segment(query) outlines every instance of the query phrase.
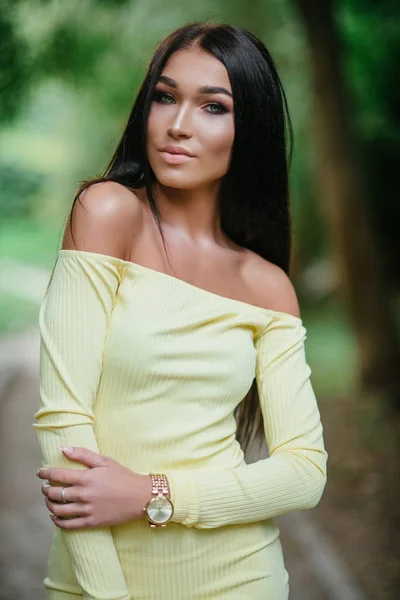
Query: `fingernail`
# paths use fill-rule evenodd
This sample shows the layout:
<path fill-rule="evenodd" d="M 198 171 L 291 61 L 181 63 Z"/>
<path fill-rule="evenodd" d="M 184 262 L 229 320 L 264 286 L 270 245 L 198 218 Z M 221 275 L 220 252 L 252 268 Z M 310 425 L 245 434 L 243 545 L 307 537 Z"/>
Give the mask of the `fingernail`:
<path fill-rule="evenodd" d="M 41 471 L 40 467 L 36 472 L 36 476 L 38 476 L 39 478 L 40 474 L 40 469 Z"/>
<path fill-rule="evenodd" d="M 55 517 L 54 515 L 49 515 L 49 517 L 52 521 Z"/>
<path fill-rule="evenodd" d="M 67 446 L 62 445 L 58 446 L 61 450 L 67 453 L 72 452 L 72 448 L 71 446 Z"/>

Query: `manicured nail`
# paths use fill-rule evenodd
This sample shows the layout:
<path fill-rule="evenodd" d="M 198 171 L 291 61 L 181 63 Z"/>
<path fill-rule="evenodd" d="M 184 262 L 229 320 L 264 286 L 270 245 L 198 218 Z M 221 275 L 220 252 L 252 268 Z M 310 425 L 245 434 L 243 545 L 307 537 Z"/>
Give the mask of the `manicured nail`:
<path fill-rule="evenodd" d="M 60 447 L 58 448 L 67 453 L 73 452 L 72 451 L 72 447 L 68 446 L 61 445 L 57 447 Z"/>

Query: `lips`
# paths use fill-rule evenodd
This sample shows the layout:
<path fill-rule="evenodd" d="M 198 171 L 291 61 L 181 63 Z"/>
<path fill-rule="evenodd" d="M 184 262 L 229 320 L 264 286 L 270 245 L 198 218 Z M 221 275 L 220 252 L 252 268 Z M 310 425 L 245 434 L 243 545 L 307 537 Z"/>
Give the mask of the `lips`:
<path fill-rule="evenodd" d="M 195 156 L 189 151 L 185 148 L 181 146 L 169 145 L 168 145 L 164 147 L 159 151 L 164 152 L 169 154 L 180 155 L 185 155 L 191 157 Z"/>
<path fill-rule="evenodd" d="M 190 161 L 193 160 L 193 157 L 182 154 L 175 154 L 164 152 L 160 152 L 161 156 L 166 163 L 171 164 L 182 164 Z"/>

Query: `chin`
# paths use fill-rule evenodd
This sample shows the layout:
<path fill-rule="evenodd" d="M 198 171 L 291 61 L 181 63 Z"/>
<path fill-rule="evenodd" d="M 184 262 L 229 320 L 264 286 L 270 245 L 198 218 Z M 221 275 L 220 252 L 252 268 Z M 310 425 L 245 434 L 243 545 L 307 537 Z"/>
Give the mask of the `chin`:
<path fill-rule="evenodd" d="M 175 171 L 162 169 L 154 172 L 158 182 L 162 185 L 166 187 L 174 188 L 179 189 L 191 189 L 201 187 L 208 182 L 204 180 L 198 180 L 188 173 L 178 172 L 178 170 Z"/>

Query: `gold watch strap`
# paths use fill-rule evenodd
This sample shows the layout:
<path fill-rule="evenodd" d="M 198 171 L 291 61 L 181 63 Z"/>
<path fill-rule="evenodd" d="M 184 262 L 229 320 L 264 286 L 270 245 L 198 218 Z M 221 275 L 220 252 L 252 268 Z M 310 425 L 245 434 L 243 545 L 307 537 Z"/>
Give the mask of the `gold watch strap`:
<path fill-rule="evenodd" d="M 155 496 L 161 495 L 166 495 L 169 499 L 169 490 L 168 481 L 166 475 L 162 474 L 154 473 L 150 473 L 151 478 L 152 482 L 152 494 L 157 495 Z"/>

